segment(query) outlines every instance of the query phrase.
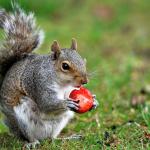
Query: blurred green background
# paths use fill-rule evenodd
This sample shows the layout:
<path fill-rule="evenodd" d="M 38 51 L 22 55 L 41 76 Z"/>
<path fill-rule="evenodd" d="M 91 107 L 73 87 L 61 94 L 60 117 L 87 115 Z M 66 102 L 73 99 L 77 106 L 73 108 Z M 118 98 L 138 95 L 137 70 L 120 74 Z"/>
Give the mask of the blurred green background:
<path fill-rule="evenodd" d="M 143 149 L 150 149 L 149 141 L 150 143 L 150 110 L 149 112 L 150 104 L 150 68 L 150 1 L 148 0 L 67 0 L 18 0 L 18 2 L 25 11 L 30 11 L 34 12 L 37 19 L 37 23 L 45 32 L 45 39 L 44 43 L 38 51 L 38 53 L 50 53 L 50 46 L 53 40 L 58 40 L 62 48 L 63 47 L 70 47 L 72 37 L 76 38 L 78 42 L 78 50 L 81 55 L 87 59 L 87 64 L 88 70 L 91 75 L 90 82 L 87 86 L 91 91 L 97 95 L 100 105 L 96 110 L 80 115 L 77 114 L 75 118 L 63 131 L 61 136 L 65 136 L 77 133 L 78 134 L 82 134 L 85 138 L 80 141 L 58 141 L 50 142 L 47 140 L 43 141 L 40 149 L 75 149 Z M 20 149 L 22 143 L 10 135 L 1 120 L 0 125 L 0 145 L 1 149 Z M 7 10 L 11 11 L 11 4 L 10 0 L 0 0 L 0 6 L 5 8 Z"/>

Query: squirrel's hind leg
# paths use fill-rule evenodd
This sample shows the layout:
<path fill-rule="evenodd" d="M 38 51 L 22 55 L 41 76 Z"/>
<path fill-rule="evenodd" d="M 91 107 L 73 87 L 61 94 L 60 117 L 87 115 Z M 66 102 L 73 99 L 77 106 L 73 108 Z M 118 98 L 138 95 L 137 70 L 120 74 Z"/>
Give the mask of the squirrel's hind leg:
<path fill-rule="evenodd" d="M 45 124 L 43 120 L 42 120 L 40 116 L 41 116 L 37 106 L 35 102 L 28 97 L 27 96 L 23 96 L 20 101 L 20 104 L 14 107 L 14 111 L 15 115 L 18 125 L 18 126 L 22 133 L 28 140 L 31 144 L 27 144 L 30 145 L 32 145 L 36 143 L 37 143 L 38 140 L 43 139 L 49 136 L 51 136 L 50 135 L 52 131 L 51 126 L 49 126 L 46 128 L 45 129 Z"/>
<path fill-rule="evenodd" d="M 10 132 L 14 134 L 15 136 L 22 140 L 27 140 L 22 133 L 18 126 L 16 121 L 14 117 L 10 116 L 5 117 L 7 116 L 5 116 L 4 122 L 7 127 L 9 128 Z"/>

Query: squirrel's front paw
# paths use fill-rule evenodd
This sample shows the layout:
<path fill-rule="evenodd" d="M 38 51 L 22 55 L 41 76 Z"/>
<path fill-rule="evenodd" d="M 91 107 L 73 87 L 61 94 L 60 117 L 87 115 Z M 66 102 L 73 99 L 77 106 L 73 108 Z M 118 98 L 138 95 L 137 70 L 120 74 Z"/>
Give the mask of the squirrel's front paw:
<path fill-rule="evenodd" d="M 99 103 L 96 99 L 96 95 L 92 95 L 94 100 L 94 101 L 92 109 L 96 109 L 99 105 Z"/>
<path fill-rule="evenodd" d="M 67 101 L 67 106 L 70 110 L 75 111 L 75 112 L 79 110 L 79 101 L 74 101 L 71 99 L 67 99 L 66 103 Z"/>

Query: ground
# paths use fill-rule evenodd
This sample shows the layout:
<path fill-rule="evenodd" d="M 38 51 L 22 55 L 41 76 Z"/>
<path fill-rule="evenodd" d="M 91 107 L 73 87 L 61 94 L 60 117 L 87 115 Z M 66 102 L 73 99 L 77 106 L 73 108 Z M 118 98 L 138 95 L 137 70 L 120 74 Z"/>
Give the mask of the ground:
<path fill-rule="evenodd" d="M 96 110 L 83 114 L 76 114 L 75 118 L 70 123 L 62 132 L 60 137 L 65 137 L 74 134 L 80 134 L 84 137 L 82 140 L 62 141 L 43 140 L 39 149 L 44 150 L 52 149 L 53 150 L 77 150 L 86 149 L 90 150 L 109 149 L 133 149 L 150 149 L 150 68 L 150 23 L 149 19 L 150 13 L 150 2 L 147 0 L 139 1 L 141 0 L 112 0 L 100 1 L 98 0 L 88 1 L 72 0 L 60 1 L 56 0 L 41 2 L 37 3 L 36 0 L 31 0 L 30 5 L 25 1 L 22 2 L 25 9 L 35 11 L 38 24 L 45 30 L 45 39 L 44 43 L 37 53 L 50 53 L 50 45 L 54 39 L 59 41 L 61 47 L 69 47 L 71 42 L 71 38 L 74 37 L 78 40 L 78 50 L 81 55 L 87 59 L 87 66 L 90 78 L 90 82 L 86 87 L 96 94 L 100 105 Z M 3 124 L 1 119 L 0 124 L 0 149 L 3 150 L 21 149 L 23 143 L 11 135 Z M 9 1 L 0 0 L 0 5 L 9 9 Z"/>

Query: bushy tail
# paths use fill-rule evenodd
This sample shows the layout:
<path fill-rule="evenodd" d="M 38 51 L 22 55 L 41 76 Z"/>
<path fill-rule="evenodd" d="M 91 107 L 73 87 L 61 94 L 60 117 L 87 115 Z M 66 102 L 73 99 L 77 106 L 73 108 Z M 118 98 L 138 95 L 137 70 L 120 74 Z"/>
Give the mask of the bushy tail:
<path fill-rule="evenodd" d="M 36 25 L 34 15 L 35 14 L 31 13 L 26 14 L 19 6 L 15 4 L 14 7 L 14 12 L 12 13 L 7 13 L 4 9 L 0 9 L 0 27 L 3 28 L 4 32 L 4 39 L 1 43 L 0 48 L 0 78 L 4 75 L 10 66 L 21 56 L 25 53 L 31 53 L 32 51 L 40 46 L 43 40 L 43 33 Z"/>

